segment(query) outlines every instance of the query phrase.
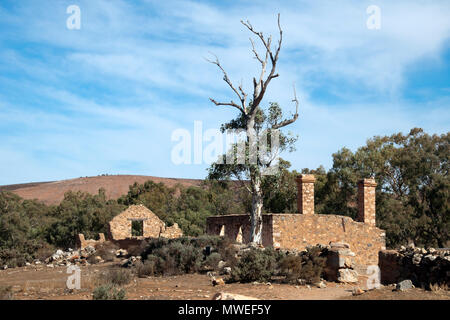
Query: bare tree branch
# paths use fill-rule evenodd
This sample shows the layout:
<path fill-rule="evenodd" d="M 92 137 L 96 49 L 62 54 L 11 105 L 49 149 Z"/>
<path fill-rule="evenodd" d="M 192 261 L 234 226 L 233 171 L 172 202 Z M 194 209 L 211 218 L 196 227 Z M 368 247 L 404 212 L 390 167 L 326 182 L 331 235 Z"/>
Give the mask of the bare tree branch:
<path fill-rule="evenodd" d="M 273 125 L 272 128 L 273 129 L 278 129 L 288 125 L 294 122 L 298 119 L 298 112 L 299 102 L 297 98 L 296 93 L 295 84 L 293 85 L 294 97 L 292 101 L 293 102 L 295 102 L 296 110 L 296 111 L 292 118 L 291 119 L 287 119 L 279 123 Z"/>
<path fill-rule="evenodd" d="M 233 84 L 229 78 L 225 70 L 220 63 L 218 58 L 215 54 L 210 53 L 215 56 L 215 60 L 210 60 L 205 58 L 207 61 L 213 64 L 217 65 L 222 72 L 224 76 L 223 75 L 223 79 L 235 93 L 238 97 L 241 102 L 241 106 L 239 106 L 235 103 L 232 101 L 229 103 L 224 103 L 218 102 L 211 98 L 210 99 L 214 104 L 219 105 L 229 105 L 238 108 L 244 115 L 246 114 L 245 107 L 245 103 L 247 95 L 243 90 L 241 85 L 240 87 L 239 85 L 239 91 L 235 88 Z"/>
<path fill-rule="evenodd" d="M 251 39 L 252 46 L 252 50 L 255 54 L 256 58 L 261 64 L 262 68 L 259 81 L 257 81 L 255 77 L 253 80 L 254 88 L 253 100 L 252 107 L 249 113 L 251 116 L 259 105 L 263 98 L 269 83 L 274 78 L 278 77 L 278 73 L 275 73 L 279 54 L 281 48 L 282 40 L 282 31 L 280 23 L 280 14 L 278 14 L 278 20 L 279 38 L 278 45 L 276 49 L 274 54 L 271 47 L 272 41 L 272 37 L 270 36 L 266 39 L 262 33 L 255 30 L 249 21 L 245 22 L 241 19 L 241 23 L 245 26 L 254 34 L 258 36 L 266 50 L 265 60 L 262 60 L 260 56 L 255 49 L 254 43 Z M 269 74 L 265 80 L 263 80 L 265 75 L 267 62 L 269 57 L 271 61 L 271 69 Z"/>

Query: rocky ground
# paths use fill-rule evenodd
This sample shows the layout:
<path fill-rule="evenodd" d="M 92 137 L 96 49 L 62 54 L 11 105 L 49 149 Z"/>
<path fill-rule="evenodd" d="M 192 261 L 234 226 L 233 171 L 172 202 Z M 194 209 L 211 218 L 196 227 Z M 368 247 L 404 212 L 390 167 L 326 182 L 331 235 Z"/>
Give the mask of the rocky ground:
<path fill-rule="evenodd" d="M 415 288 L 401 292 L 393 290 L 395 286 L 388 286 L 366 292 L 357 296 L 352 295 L 355 285 L 326 282 L 326 288 L 322 288 L 273 283 L 269 284 L 227 284 L 219 286 L 213 286 L 210 279 L 207 275 L 194 274 L 179 276 L 165 277 L 135 278 L 126 288 L 128 299 L 137 300 L 159 300 L 163 299 L 196 300 L 211 300 L 217 292 L 227 292 L 262 299 L 303 300 L 307 299 L 320 300 L 353 299 L 367 299 L 372 300 L 387 299 L 391 300 L 402 299 L 441 299 L 450 300 L 450 291 L 438 290 L 433 292 Z M 5 270 L 0 270 L 0 286 L 12 286 L 13 298 L 20 300 L 92 300 L 92 292 L 96 285 L 99 275 L 112 267 L 114 263 L 104 263 L 95 265 L 81 266 L 81 290 L 67 290 L 66 281 L 68 276 L 66 267 L 60 265 L 50 269 L 44 265 L 33 265 L 25 267 Z"/>

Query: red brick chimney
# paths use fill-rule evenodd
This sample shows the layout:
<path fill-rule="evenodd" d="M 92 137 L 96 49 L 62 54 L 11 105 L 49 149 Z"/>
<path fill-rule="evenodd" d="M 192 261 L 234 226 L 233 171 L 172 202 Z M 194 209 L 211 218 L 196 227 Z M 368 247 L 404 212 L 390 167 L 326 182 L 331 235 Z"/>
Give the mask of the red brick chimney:
<path fill-rule="evenodd" d="M 358 212 L 357 221 L 362 222 L 376 227 L 376 218 L 375 195 L 375 189 L 377 185 L 374 179 L 363 179 L 358 182 Z"/>
<path fill-rule="evenodd" d="M 302 214 L 314 214 L 314 185 L 315 179 L 314 175 L 310 174 L 302 174 L 297 177 L 296 182 L 297 180 L 298 192 L 297 200 L 298 208 L 298 212 Z"/>

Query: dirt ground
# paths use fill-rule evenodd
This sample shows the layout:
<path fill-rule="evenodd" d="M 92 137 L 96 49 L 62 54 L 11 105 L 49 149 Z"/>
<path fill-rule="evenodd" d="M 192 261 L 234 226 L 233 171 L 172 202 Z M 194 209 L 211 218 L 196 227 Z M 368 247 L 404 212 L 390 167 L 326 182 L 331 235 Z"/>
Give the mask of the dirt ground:
<path fill-rule="evenodd" d="M 369 291 L 359 296 L 352 296 L 352 290 L 357 286 L 348 284 L 340 284 L 327 282 L 327 288 L 321 288 L 283 284 L 241 284 L 237 283 L 214 287 L 207 275 L 196 274 L 177 276 L 163 277 L 135 278 L 129 285 L 125 286 L 127 294 L 127 299 L 134 300 L 211 300 L 215 293 L 224 292 L 235 293 L 266 300 L 323 300 L 362 299 L 377 300 L 386 299 L 390 300 L 417 299 L 439 299 L 450 300 L 450 291 L 431 292 L 420 289 L 414 289 L 404 292 L 392 292 L 393 286 L 386 286 L 376 290 Z M 68 275 L 65 267 L 49 268 L 45 266 L 32 266 L 21 268 L 9 269 L 0 271 L 0 286 L 12 286 L 14 299 L 21 300 L 92 300 L 92 292 L 96 285 L 96 281 L 100 275 L 113 265 L 103 264 L 81 267 L 81 289 L 72 291 L 67 289 L 66 282 Z"/>

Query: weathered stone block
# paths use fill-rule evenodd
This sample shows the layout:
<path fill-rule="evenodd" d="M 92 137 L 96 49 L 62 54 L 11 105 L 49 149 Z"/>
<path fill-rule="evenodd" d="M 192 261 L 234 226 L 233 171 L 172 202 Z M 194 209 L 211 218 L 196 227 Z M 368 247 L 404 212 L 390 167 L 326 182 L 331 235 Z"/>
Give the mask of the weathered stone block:
<path fill-rule="evenodd" d="M 339 269 L 338 272 L 338 281 L 344 283 L 357 283 L 358 281 L 358 274 L 355 270 L 349 269 Z"/>

